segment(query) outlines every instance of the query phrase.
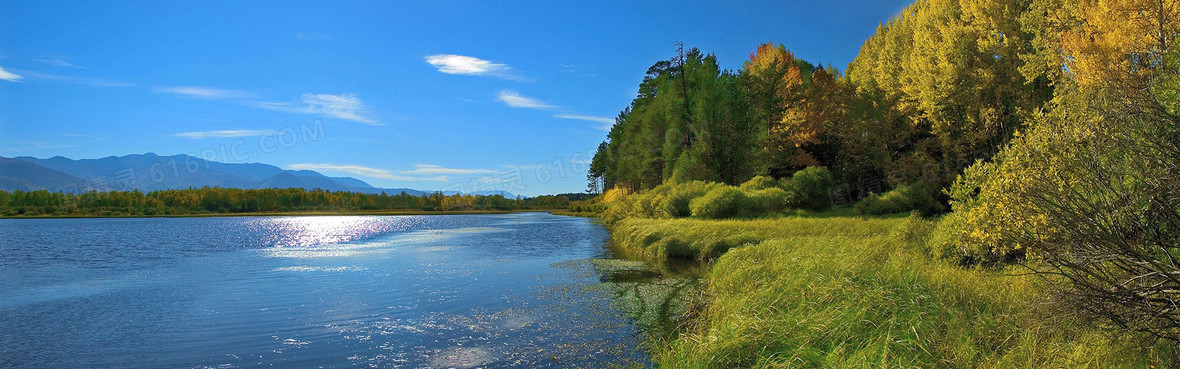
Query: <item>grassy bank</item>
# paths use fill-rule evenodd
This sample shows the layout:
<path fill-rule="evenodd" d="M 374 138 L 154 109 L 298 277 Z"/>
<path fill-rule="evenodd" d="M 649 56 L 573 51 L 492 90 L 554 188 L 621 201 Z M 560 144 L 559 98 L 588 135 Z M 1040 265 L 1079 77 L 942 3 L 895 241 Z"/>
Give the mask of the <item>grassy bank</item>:
<path fill-rule="evenodd" d="M 706 261 L 717 257 L 734 247 L 759 243 L 766 240 L 808 236 L 839 237 L 852 240 L 888 233 L 899 224 L 897 218 L 884 218 L 865 220 L 853 218 L 797 217 L 773 219 L 742 220 L 650 219 L 628 218 L 614 224 L 612 231 L 615 242 L 639 255 L 652 260 L 687 259 Z"/>
<path fill-rule="evenodd" d="M 1044 300 L 1037 277 L 1022 275 L 1019 267 L 966 269 L 929 258 L 922 245 L 932 223 L 919 219 L 842 217 L 838 216 L 718 221 L 686 219 L 663 220 L 629 219 L 614 224 L 615 246 L 654 260 L 685 259 L 716 260 L 704 278 L 706 306 L 694 326 L 675 340 L 655 343 L 654 355 L 662 367 L 689 368 L 784 367 L 1176 367 L 1178 354 L 1172 345 L 1151 346 L 1143 337 L 1082 326 L 1065 315 L 1056 315 L 1039 307 Z"/>

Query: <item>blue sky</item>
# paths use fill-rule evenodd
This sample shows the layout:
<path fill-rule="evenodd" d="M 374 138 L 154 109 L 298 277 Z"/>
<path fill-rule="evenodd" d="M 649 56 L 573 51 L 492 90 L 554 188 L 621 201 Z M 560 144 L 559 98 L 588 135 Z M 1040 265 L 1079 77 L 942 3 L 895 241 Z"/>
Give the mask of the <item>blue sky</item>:
<path fill-rule="evenodd" d="M 228 162 L 259 162 L 291 169 L 313 169 L 332 176 L 352 176 L 381 187 L 474 190 L 500 189 L 526 195 L 584 191 L 586 164 L 614 116 L 631 101 L 648 66 L 674 54 L 676 41 L 716 54 L 723 67 L 736 70 L 760 42 L 780 42 L 802 59 L 843 69 L 875 29 L 909 3 L 901 1 L 655 2 L 589 2 L 551 1 L 530 3 L 474 1 L 356 2 L 110 2 L 0 1 L 0 156 L 64 156 L 76 159 L 154 152 L 161 155 L 186 154 Z"/>

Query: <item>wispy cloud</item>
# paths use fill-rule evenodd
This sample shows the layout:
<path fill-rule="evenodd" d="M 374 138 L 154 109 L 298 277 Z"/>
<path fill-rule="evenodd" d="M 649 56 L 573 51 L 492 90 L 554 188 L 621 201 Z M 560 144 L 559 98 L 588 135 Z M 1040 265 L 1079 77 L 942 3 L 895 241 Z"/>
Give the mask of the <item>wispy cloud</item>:
<path fill-rule="evenodd" d="M 306 114 L 310 112 L 305 105 L 293 103 L 285 102 L 261 101 L 242 101 L 241 104 L 250 107 L 267 110 L 292 113 Z"/>
<path fill-rule="evenodd" d="M 570 114 L 555 114 L 555 118 L 563 119 L 580 120 L 601 123 L 603 124 L 597 127 L 597 129 L 609 131 L 611 127 L 615 122 L 615 119 L 611 118 L 594 116 Z"/>
<path fill-rule="evenodd" d="M 349 120 L 372 125 L 380 125 L 380 123 L 370 118 L 360 115 L 361 111 L 365 110 L 365 106 L 363 102 L 353 94 L 344 94 L 340 95 L 326 94 L 314 94 L 306 93 L 301 96 L 301 102 L 308 104 L 307 108 L 309 112 L 335 118 Z"/>
<path fill-rule="evenodd" d="M 5 80 L 11 82 L 20 82 L 24 78 L 21 76 L 5 70 L 0 66 L 0 80 Z"/>
<path fill-rule="evenodd" d="M 582 120 L 607 124 L 611 124 L 615 123 L 615 119 L 611 118 L 603 117 L 582 115 L 568 114 L 557 114 L 553 117 L 563 119 Z"/>
<path fill-rule="evenodd" d="M 161 93 L 165 93 L 197 98 L 208 99 L 247 99 L 256 96 L 252 92 L 237 90 L 222 89 L 210 87 L 198 86 L 154 86 L 153 91 Z"/>
<path fill-rule="evenodd" d="M 513 90 L 501 90 L 498 94 L 496 101 L 502 102 L 511 107 L 518 108 L 543 109 L 550 109 L 555 108 L 555 106 L 547 104 L 540 100 L 524 96 Z"/>
<path fill-rule="evenodd" d="M 436 68 L 440 72 L 449 74 L 489 76 L 511 80 L 524 81 L 529 81 L 529 79 L 519 76 L 512 68 L 505 64 L 497 63 L 491 61 L 469 56 L 450 54 L 438 54 L 424 57 L 425 61 Z"/>
<path fill-rule="evenodd" d="M 61 59 L 50 59 L 47 58 L 43 59 L 32 59 L 35 61 L 50 65 L 62 67 L 74 68 L 79 69 L 87 69 L 87 68 L 73 64 Z"/>
<path fill-rule="evenodd" d="M 320 115 L 326 117 L 353 121 L 371 125 L 381 125 L 379 121 L 361 114 L 368 109 L 362 100 L 354 94 L 321 94 L 305 93 L 300 96 L 300 103 L 255 100 L 256 93 L 249 91 L 225 89 L 201 86 L 154 86 L 153 91 L 163 93 L 195 98 L 215 100 L 223 100 L 245 106 L 262 109 L 290 113 Z"/>
<path fill-rule="evenodd" d="M 497 173 L 497 171 L 485 169 L 470 169 L 448 168 L 437 165 L 423 164 L 414 164 L 415 169 L 407 171 L 401 171 L 402 174 L 447 174 L 460 175 L 486 173 Z"/>
<path fill-rule="evenodd" d="M 174 136 L 193 139 L 214 138 L 226 138 L 243 137 L 260 136 L 268 134 L 273 134 L 276 132 L 272 130 L 218 130 L 214 131 L 203 131 L 183 132 L 175 134 Z"/>
<path fill-rule="evenodd" d="M 288 169 L 295 170 L 319 170 L 343 172 L 367 177 L 401 181 L 423 181 L 448 182 L 448 177 L 444 176 L 424 177 L 406 176 L 395 174 L 388 170 L 363 166 L 355 165 L 320 164 L 310 163 L 301 163 L 288 166 Z"/>
<path fill-rule="evenodd" d="M 72 76 L 56 75 L 27 70 L 18 70 L 21 75 L 30 79 L 72 84 L 79 85 L 83 85 L 97 87 L 131 87 L 136 84 L 126 82 L 95 78 Z"/>

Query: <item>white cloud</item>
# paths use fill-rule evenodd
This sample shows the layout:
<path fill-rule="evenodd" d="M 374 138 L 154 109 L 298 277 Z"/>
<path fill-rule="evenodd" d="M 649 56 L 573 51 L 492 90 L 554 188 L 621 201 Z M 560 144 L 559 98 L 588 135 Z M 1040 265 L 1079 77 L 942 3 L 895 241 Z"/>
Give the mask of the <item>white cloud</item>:
<path fill-rule="evenodd" d="M 253 93 L 246 91 L 222 89 L 209 87 L 197 86 L 155 86 L 152 91 L 163 93 L 173 94 L 196 98 L 211 99 L 244 99 L 254 97 Z"/>
<path fill-rule="evenodd" d="M 569 114 L 558 114 L 553 116 L 556 118 L 565 119 L 581 120 L 609 124 L 615 124 L 615 119 L 611 118 L 603 117 Z"/>
<path fill-rule="evenodd" d="M 311 113 L 306 106 L 298 104 L 285 102 L 254 101 L 246 101 L 241 104 L 251 107 L 268 110 L 291 113 L 297 113 L 304 114 Z"/>
<path fill-rule="evenodd" d="M 64 60 L 58 59 L 33 59 L 35 61 L 55 66 L 66 67 L 80 69 L 88 69 L 81 66 L 75 65 Z"/>
<path fill-rule="evenodd" d="M 440 72 L 448 74 L 465 75 L 490 76 L 505 79 L 526 82 L 531 82 L 532 79 L 520 76 L 510 67 L 507 65 L 469 56 L 449 54 L 438 54 L 424 57 L 425 61 L 436 68 Z"/>
<path fill-rule="evenodd" d="M 425 61 L 438 69 L 441 73 L 467 75 L 478 75 L 502 73 L 508 72 L 511 69 L 505 64 L 494 63 L 490 61 L 468 56 L 448 54 L 438 54 L 424 57 Z"/>
<path fill-rule="evenodd" d="M 56 82 L 99 87 L 128 87 L 135 86 L 135 84 L 125 82 L 94 78 L 71 76 L 65 76 L 49 74 L 25 70 L 19 72 L 32 79 L 44 80 Z"/>
<path fill-rule="evenodd" d="M 383 169 L 354 165 L 319 164 L 309 163 L 302 163 L 289 165 L 287 169 L 296 170 L 319 170 L 343 172 L 367 177 L 401 181 L 424 181 L 447 182 L 449 178 L 445 176 L 423 177 L 404 176 L 395 174 L 387 170 Z"/>
<path fill-rule="evenodd" d="M 370 118 L 359 115 L 358 111 L 363 111 L 365 107 L 362 101 L 353 94 L 344 94 L 340 95 L 326 94 L 314 94 L 306 93 L 301 96 L 301 102 L 308 104 L 307 108 L 309 112 L 326 116 L 331 117 L 359 122 L 372 125 L 380 125 L 380 123 Z"/>
<path fill-rule="evenodd" d="M 5 80 L 11 82 L 21 82 L 22 76 L 15 74 L 5 70 L 0 66 L 0 79 Z"/>
<path fill-rule="evenodd" d="M 305 93 L 300 96 L 301 103 L 252 100 L 257 94 L 249 91 L 233 90 L 199 86 L 155 86 L 152 91 L 157 92 L 204 99 L 225 100 L 238 104 L 259 109 L 301 114 L 314 114 L 332 118 L 348 120 L 373 125 L 381 125 L 378 121 L 360 114 L 366 109 L 365 104 L 354 94 L 321 94 Z"/>
<path fill-rule="evenodd" d="M 226 138 L 243 137 L 258 136 L 275 133 L 275 131 L 269 130 L 218 130 L 216 131 L 205 131 L 183 132 L 175 134 L 174 136 L 195 139 L 200 139 L 212 137 L 215 138 Z"/>
<path fill-rule="evenodd" d="M 521 95 L 517 92 L 512 90 L 501 90 L 498 94 L 496 101 L 502 102 L 511 107 L 518 108 L 543 109 L 548 109 L 555 108 L 555 106 L 549 105 L 539 100 Z"/>
<path fill-rule="evenodd" d="M 415 169 L 407 171 L 402 171 L 399 173 L 408 174 L 452 174 L 459 175 L 485 173 L 497 173 L 496 171 L 484 169 L 469 169 L 447 168 L 438 165 L 422 164 L 415 164 Z"/>
<path fill-rule="evenodd" d="M 581 120 L 600 123 L 604 124 L 597 127 L 599 130 L 609 131 L 611 127 L 615 123 L 615 119 L 604 117 L 582 115 L 570 114 L 555 114 L 554 118 L 564 119 Z"/>

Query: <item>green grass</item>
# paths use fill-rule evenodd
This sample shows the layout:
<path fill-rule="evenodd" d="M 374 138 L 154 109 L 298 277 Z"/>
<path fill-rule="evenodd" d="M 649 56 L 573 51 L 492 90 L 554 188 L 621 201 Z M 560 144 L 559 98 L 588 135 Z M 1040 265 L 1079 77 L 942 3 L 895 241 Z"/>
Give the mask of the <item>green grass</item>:
<path fill-rule="evenodd" d="M 834 236 L 857 239 L 890 232 L 901 218 L 879 218 L 862 220 L 854 218 L 829 218 L 814 216 L 770 219 L 740 220 L 656 219 L 626 218 L 612 226 L 613 241 L 636 254 L 657 261 L 681 259 L 710 260 L 722 255 L 731 248 L 755 244 L 770 239 L 806 236 Z M 849 222 L 856 222 L 851 227 Z"/>
<path fill-rule="evenodd" d="M 1173 344 L 1150 345 L 1142 336 L 1086 326 L 1039 308 L 1046 299 L 1036 277 L 1021 275 L 1021 269 L 965 269 L 929 258 L 922 241 L 931 227 L 929 220 L 898 218 L 817 217 L 713 221 L 684 219 L 666 220 L 628 219 L 613 225 L 615 246 L 657 260 L 691 259 L 716 261 L 703 278 L 706 305 L 693 327 L 673 339 L 654 343 L 653 355 L 660 366 L 673 368 L 900 367 L 1176 367 L 1180 354 Z"/>

